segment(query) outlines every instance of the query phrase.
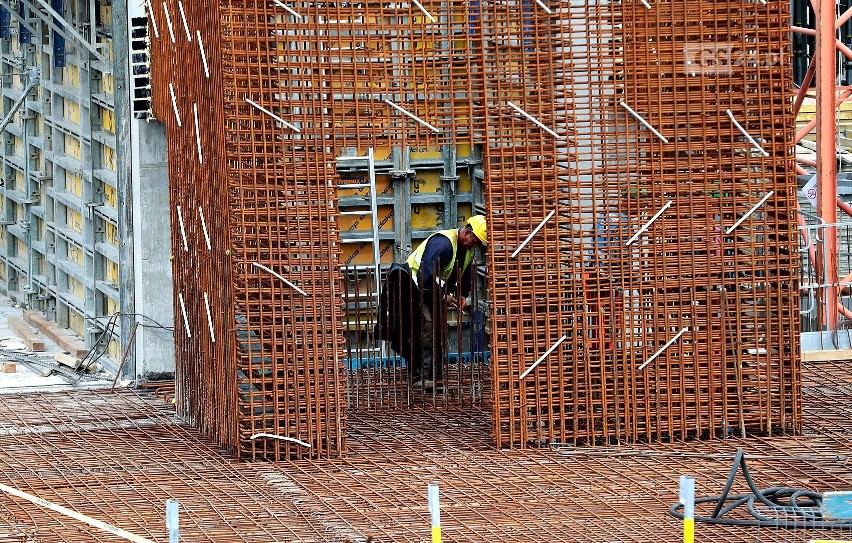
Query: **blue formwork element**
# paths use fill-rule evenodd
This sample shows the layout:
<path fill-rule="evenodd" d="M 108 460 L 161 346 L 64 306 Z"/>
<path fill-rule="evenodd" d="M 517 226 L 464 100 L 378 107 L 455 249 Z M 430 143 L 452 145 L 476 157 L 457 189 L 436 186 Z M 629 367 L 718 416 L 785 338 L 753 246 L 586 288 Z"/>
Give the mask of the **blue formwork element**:
<path fill-rule="evenodd" d="M 480 26 L 481 14 L 481 6 L 479 0 L 470 0 L 469 5 L 468 17 L 469 27 L 469 35 L 476 35 Z"/>
<path fill-rule="evenodd" d="M 852 519 L 852 492 L 848 491 L 836 491 L 834 492 L 827 492 L 823 494 L 820 509 L 824 520 L 848 520 Z"/>
<path fill-rule="evenodd" d="M 535 31 L 535 21 L 534 21 L 536 6 L 534 5 L 532 0 L 522 0 L 522 11 L 523 29 L 524 45 L 529 45 L 533 43 L 533 40 L 529 38 L 534 35 Z M 527 47 L 525 51 L 530 52 L 534 52 L 535 49 Z"/>
<path fill-rule="evenodd" d="M 0 7 L 0 39 L 10 39 L 11 35 L 11 13 L 1 6 Z"/>
<path fill-rule="evenodd" d="M 52 33 L 53 55 L 53 66 L 57 68 L 63 68 L 66 64 L 66 44 L 65 37 L 60 33 L 55 30 Z M 51 0 L 51 6 L 57 13 L 62 14 L 63 12 L 63 0 Z M 55 24 L 59 27 L 63 26 L 65 22 L 55 19 Z"/>
<path fill-rule="evenodd" d="M 344 364 L 347 370 L 389 368 L 393 367 L 398 368 L 402 368 L 406 367 L 407 363 L 405 359 L 399 356 L 391 356 L 387 357 L 344 358 Z M 490 357 L 490 351 L 475 352 L 452 353 L 448 353 L 447 358 L 448 365 L 455 365 L 459 363 L 459 359 L 464 365 L 473 361 L 483 363 L 487 365 Z"/>
<path fill-rule="evenodd" d="M 462 364 L 467 364 L 472 362 L 488 364 L 490 356 L 490 351 L 472 351 L 474 352 L 452 353 L 448 353 L 447 360 L 449 365 L 454 365 L 459 363 L 460 360 Z"/>
<path fill-rule="evenodd" d="M 400 356 L 378 357 L 348 358 L 344 358 L 344 364 L 347 370 L 389 368 L 393 367 L 402 368 L 406 367 L 406 360 Z"/>
<path fill-rule="evenodd" d="M 27 44 L 31 42 L 31 34 L 27 27 L 20 23 L 19 28 L 19 44 Z M 18 9 L 20 17 L 24 20 L 26 20 L 25 9 L 24 3 L 20 1 Z"/>

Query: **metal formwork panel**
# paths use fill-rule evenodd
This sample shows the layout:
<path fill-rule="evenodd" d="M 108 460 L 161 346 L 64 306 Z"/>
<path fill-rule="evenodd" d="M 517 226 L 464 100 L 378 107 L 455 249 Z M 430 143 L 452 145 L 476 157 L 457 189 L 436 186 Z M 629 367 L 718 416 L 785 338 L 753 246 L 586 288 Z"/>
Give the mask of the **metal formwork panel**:
<path fill-rule="evenodd" d="M 123 205 L 117 180 L 115 67 L 110 51 L 121 46 L 121 39 L 113 40 L 114 26 L 112 6 L 80 0 L 49 3 L 55 14 L 49 12 L 45 3 L 0 1 L 0 21 L 9 16 L 9 27 L 0 22 L 0 118 L 5 118 L 15 103 L 27 97 L 2 133 L 0 159 L 0 207 L 3 220 L 0 229 L 0 289 L 23 306 L 38 311 L 80 336 L 92 350 L 90 359 L 106 354 L 116 361 L 120 358 L 120 327 L 117 319 L 124 301 L 120 285 L 119 268 L 125 264 L 119 255 L 119 213 Z M 85 37 L 69 29 L 87 28 Z"/>

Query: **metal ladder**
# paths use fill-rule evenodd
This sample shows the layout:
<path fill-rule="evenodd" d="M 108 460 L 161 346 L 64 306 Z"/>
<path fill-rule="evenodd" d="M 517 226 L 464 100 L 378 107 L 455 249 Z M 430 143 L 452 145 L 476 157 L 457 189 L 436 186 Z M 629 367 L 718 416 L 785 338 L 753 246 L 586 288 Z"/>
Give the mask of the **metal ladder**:
<path fill-rule="evenodd" d="M 369 193 L 364 199 L 369 201 L 363 205 L 369 205 L 369 212 L 362 210 L 340 211 L 339 216 L 358 216 L 369 214 L 371 219 L 372 237 L 362 237 L 341 239 L 341 243 L 367 243 L 372 244 L 374 275 L 376 283 L 375 293 L 377 303 L 381 285 L 381 269 L 379 239 L 379 231 L 376 188 L 375 163 L 373 149 L 369 148 L 366 156 L 354 157 L 339 157 L 337 161 L 356 162 L 366 161 L 368 173 L 368 181 L 363 183 L 346 183 L 337 185 L 336 189 L 368 189 Z"/>
<path fill-rule="evenodd" d="M 372 268 L 373 276 L 373 293 L 368 302 L 375 310 L 375 315 L 378 316 L 382 283 L 381 278 L 381 271 L 379 229 L 377 202 L 374 152 L 372 148 L 368 148 L 366 156 L 348 157 L 338 157 L 337 161 L 360 166 L 365 164 L 367 168 L 367 182 L 344 183 L 337 185 L 337 189 L 367 190 L 368 194 L 355 196 L 363 199 L 363 204 L 353 204 L 353 207 L 362 208 L 367 205 L 369 209 L 339 210 L 339 216 L 358 216 L 369 215 L 371 220 L 371 237 L 364 236 L 345 238 L 341 237 L 341 243 L 351 244 L 356 243 L 370 244 L 372 248 L 373 263 L 367 268 Z M 379 340 L 376 348 L 359 349 L 359 357 L 386 356 L 388 349 L 385 341 Z M 358 275 L 358 269 L 363 267 L 355 266 L 356 276 Z M 347 312 L 349 309 L 349 300 L 346 301 Z M 365 299 L 356 299 L 357 304 Z"/>

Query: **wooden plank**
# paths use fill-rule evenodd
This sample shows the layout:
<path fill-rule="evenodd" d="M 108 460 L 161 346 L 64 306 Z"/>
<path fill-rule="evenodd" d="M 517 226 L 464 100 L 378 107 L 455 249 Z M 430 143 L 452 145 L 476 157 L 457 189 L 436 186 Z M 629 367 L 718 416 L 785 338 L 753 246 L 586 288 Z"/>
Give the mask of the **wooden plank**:
<path fill-rule="evenodd" d="M 847 360 L 852 360 L 852 349 L 839 349 L 836 350 L 805 351 L 801 353 L 802 361 L 807 362 L 836 361 Z"/>
<path fill-rule="evenodd" d="M 37 335 L 35 331 L 30 328 L 20 317 L 8 317 L 7 321 L 10 327 L 24 342 L 30 350 L 40 352 L 45 351 L 45 341 Z"/>

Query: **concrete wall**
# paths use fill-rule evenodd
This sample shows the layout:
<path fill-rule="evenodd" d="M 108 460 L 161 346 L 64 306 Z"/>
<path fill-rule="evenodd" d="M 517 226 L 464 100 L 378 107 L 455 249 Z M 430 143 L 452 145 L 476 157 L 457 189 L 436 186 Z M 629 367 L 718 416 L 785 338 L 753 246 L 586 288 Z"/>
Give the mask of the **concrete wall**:
<path fill-rule="evenodd" d="M 135 287 L 135 298 L 136 322 L 140 322 L 135 343 L 136 353 L 136 378 L 143 380 L 165 373 L 173 373 L 175 369 L 173 332 L 162 327 L 173 327 L 174 321 L 172 299 L 172 276 L 170 258 L 170 225 L 166 133 L 165 125 L 157 121 L 149 122 L 134 120 L 131 127 L 134 153 L 133 192 Z"/>

